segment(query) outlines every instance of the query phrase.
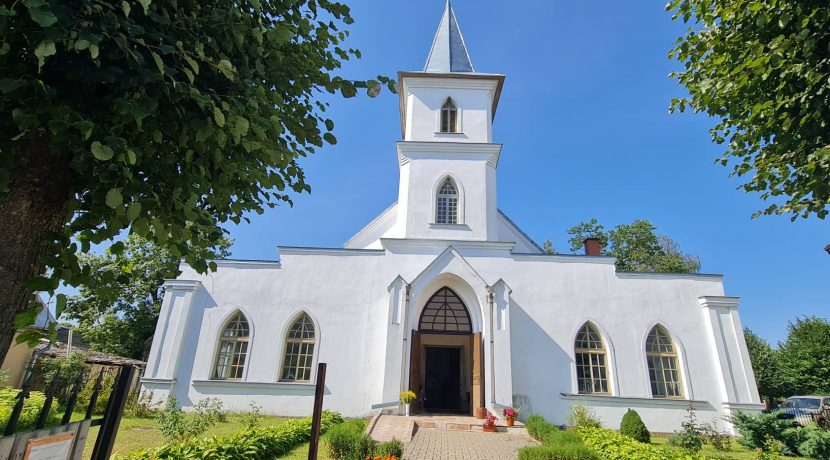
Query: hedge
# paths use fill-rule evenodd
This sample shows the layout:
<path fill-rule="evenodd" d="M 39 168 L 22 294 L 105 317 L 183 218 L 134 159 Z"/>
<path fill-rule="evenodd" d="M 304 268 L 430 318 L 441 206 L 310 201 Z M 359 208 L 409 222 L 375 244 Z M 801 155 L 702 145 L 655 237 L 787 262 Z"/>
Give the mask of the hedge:
<path fill-rule="evenodd" d="M 22 431 L 34 428 L 41 409 L 46 399 L 45 393 L 37 391 L 30 391 L 30 397 L 25 399 L 23 408 L 16 429 L 18 431 Z M 14 407 L 17 403 L 17 399 L 20 389 L 9 387 L 0 387 L 0 430 L 5 429 Z M 47 426 L 51 425 L 57 422 L 58 416 L 55 412 L 56 400 L 50 409 L 50 413 L 47 422 Z"/>
<path fill-rule="evenodd" d="M 221 437 L 210 437 L 178 443 L 169 443 L 152 450 L 141 450 L 123 458 L 131 460 L 192 459 L 240 460 L 251 459 L 270 459 L 282 456 L 298 445 L 309 441 L 311 432 L 311 417 L 290 421 L 270 427 L 247 429 L 233 435 Z M 321 422 L 321 433 L 334 426 L 342 422 L 340 413 L 324 411 Z"/>
<path fill-rule="evenodd" d="M 396 440 L 377 444 L 364 432 L 368 421 L 360 419 L 347 421 L 332 428 L 327 435 L 326 442 L 329 454 L 334 460 L 363 460 L 369 458 L 383 459 L 392 457 L 401 459 L 403 452 L 403 442 Z"/>
<path fill-rule="evenodd" d="M 542 416 L 534 415 L 526 419 L 525 426 L 529 435 L 544 444 L 540 446 L 522 448 L 519 452 L 518 460 L 599 460 L 598 456 L 590 449 L 584 445 L 578 433 L 574 431 L 566 431 L 548 422 Z"/>
<path fill-rule="evenodd" d="M 675 451 L 640 442 L 632 438 L 620 434 L 611 430 L 599 428 L 584 428 L 580 430 L 580 435 L 585 445 L 595 452 L 601 458 L 607 460 L 629 460 L 633 459 L 644 460 L 701 460 L 705 458 L 699 455 Z"/>

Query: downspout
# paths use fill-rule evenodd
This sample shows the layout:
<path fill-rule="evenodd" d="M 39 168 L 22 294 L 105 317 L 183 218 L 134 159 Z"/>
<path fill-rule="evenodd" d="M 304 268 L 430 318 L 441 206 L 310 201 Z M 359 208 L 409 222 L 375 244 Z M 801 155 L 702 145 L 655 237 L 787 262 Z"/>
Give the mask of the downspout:
<path fill-rule="evenodd" d="M 404 328 L 403 331 L 402 352 L 401 371 L 400 392 L 406 391 L 408 386 L 407 381 L 406 369 L 407 359 L 406 361 L 407 354 L 409 331 L 409 315 L 410 285 L 406 283 L 405 288 L 405 296 L 403 310 L 403 324 Z"/>
<path fill-rule="evenodd" d="M 490 357 L 489 362 L 490 374 L 491 404 L 494 408 L 496 403 L 495 380 L 495 372 L 494 365 L 495 361 L 494 356 L 494 337 L 493 320 L 495 313 L 494 295 L 491 287 L 487 286 L 487 293 L 488 308 L 490 309 L 490 314 L 488 328 L 488 337 L 490 349 Z"/>

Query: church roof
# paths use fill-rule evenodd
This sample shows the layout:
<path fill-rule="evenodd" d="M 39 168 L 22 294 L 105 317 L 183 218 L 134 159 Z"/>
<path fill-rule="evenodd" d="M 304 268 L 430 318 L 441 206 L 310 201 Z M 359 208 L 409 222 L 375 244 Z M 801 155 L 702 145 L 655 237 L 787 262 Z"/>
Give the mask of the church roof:
<path fill-rule="evenodd" d="M 426 72 L 448 73 L 457 72 L 474 72 L 472 64 L 457 21 L 449 0 L 447 0 L 444 12 L 435 35 L 432 45 L 424 70 Z"/>

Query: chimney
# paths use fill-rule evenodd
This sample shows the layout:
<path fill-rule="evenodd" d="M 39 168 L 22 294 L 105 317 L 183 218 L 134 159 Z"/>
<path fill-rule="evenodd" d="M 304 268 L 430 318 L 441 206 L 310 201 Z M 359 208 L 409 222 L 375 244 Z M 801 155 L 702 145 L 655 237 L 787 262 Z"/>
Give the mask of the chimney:
<path fill-rule="evenodd" d="M 595 238 L 586 238 L 583 243 L 586 256 L 601 256 L 601 249 L 600 242 L 599 238 Z"/>

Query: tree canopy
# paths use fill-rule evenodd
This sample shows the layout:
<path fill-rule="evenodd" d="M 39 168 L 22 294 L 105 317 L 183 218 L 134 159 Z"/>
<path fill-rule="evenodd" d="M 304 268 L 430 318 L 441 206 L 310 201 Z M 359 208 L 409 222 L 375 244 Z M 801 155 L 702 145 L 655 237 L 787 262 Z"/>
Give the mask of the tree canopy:
<path fill-rule="evenodd" d="M 353 20 L 347 5 L 327 0 L 299 0 L 290 2 L 166 0 L 85 1 L 81 0 L 21 0 L 0 5 L 0 216 L 0 235 L 5 243 L 0 251 L 0 356 L 8 349 L 14 327 L 32 323 L 34 308 L 24 312 L 33 291 L 53 291 L 61 281 L 76 286 L 88 280 L 91 272 L 76 256 L 126 230 L 166 248 L 173 256 L 185 258 L 197 271 L 211 268 L 200 249 L 214 247 L 223 240 L 222 223 L 246 220 L 246 214 L 291 201 L 291 193 L 311 191 L 297 160 L 336 140 L 333 121 L 325 116 L 327 105 L 317 95 L 326 92 L 352 98 L 361 87 L 374 97 L 384 84 L 394 91 L 394 81 L 380 75 L 376 80 L 350 81 L 336 75 L 343 61 L 360 56 L 359 51 L 342 46 Z M 109 250 L 114 256 L 124 252 L 124 242 L 115 242 Z M 59 315 L 66 299 L 58 295 Z"/>
<path fill-rule="evenodd" d="M 670 0 L 667 5 L 674 18 L 693 25 L 678 41 L 669 56 L 684 64 L 684 69 L 671 74 L 689 91 L 689 96 L 672 100 L 671 110 L 682 112 L 687 108 L 710 115 L 718 120 L 710 132 L 714 142 L 726 145 L 726 151 L 718 162 L 732 167 L 732 175 L 746 179 L 741 186 L 747 192 L 757 192 L 769 204 L 756 214 L 786 214 L 795 219 L 812 215 L 822 218 L 827 216 L 830 197 L 830 5 L 825 1 L 803 0 Z"/>
<path fill-rule="evenodd" d="M 154 333 L 164 293 L 163 286 L 164 279 L 175 279 L 180 273 L 179 269 L 180 259 L 165 247 L 154 244 L 136 235 L 130 235 L 124 242 L 124 251 L 117 257 L 109 251 L 102 254 L 83 254 L 79 256 L 81 265 L 90 268 L 90 281 L 81 286 L 79 294 L 69 297 L 65 313 L 66 318 L 77 322 L 77 329 L 94 350 L 142 360 L 148 340 Z M 199 256 L 209 259 L 228 257 L 231 242 L 225 238 L 215 250 L 209 250 Z"/>
<path fill-rule="evenodd" d="M 830 394 L 830 323 L 827 319 L 811 316 L 798 318 L 788 324 L 788 338 L 779 345 L 781 365 L 787 378 L 793 385 L 791 390 L 792 394 Z"/>
<path fill-rule="evenodd" d="M 630 224 L 621 224 L 608 231 L 594 218 L 587 222 L 582 222 L 568 229 L 570 250 L 574 253 L 581 249 L 586 238 L 598 238 L 600 243 L 601 254 L 615 257 L 618 271 L 683 273 L 698 272 L 700 268 L 700 258 L 682 252 L 676 242 L 670 238 L 656 233 L 656 227 L 647 220 L 636 220 Z"/>
<path fill-rule="evenodd" d="M 749 329 L 745 327 L 744 335 L 758 390 L 761 398 L 771 400 L 792 395 L 791 386 L 784 375 L 778 350 L 773 349 L 768 342 Z"/>

